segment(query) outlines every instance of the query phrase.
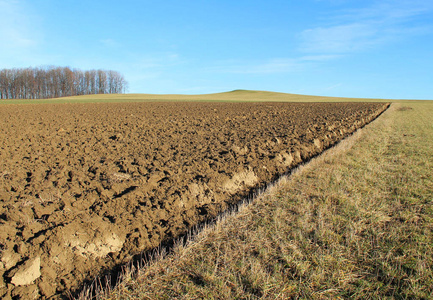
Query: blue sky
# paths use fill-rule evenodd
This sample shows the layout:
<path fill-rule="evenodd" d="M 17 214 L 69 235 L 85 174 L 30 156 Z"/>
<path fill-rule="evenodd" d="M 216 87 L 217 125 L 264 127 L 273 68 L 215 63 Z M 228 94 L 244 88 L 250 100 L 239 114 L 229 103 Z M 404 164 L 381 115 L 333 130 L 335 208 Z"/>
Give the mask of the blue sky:
<path fill-rule="evenodd" d="M 129 83 L 129 93 L 170 93 L 193 94 L 219 92 L 237 89 L 263 90 L 314 95 L 406 99 L 433 99 L 433 0 L 247 0 L 158 0 L 103 0 L 0 0 L 0 68 L 33 67 L 55 65 L 83 69 L 109 69 L 121 72 Z"/>

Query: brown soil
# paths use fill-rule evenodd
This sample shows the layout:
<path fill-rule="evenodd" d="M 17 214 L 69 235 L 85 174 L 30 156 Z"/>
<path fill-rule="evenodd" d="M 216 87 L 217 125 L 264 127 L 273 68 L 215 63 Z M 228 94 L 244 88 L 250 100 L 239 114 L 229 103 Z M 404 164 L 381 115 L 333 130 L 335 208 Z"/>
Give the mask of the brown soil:
<path fill-rule="evenodd" d="M 374 103 L 184 103 L 55 104 L 39 105 L 4 105 L 0 107 L 0 268 L 0 298 L 56 298 L 64 292 L 75 288 L 86 279 L 96 276 L 99 272 L 129 260 L 133 255 L 156 246 L 162 241 L 179 235 L 195 224 L 215 215 L 243 197 L 252 188 L 262 186 L 280 174 L 323 150 L 370 121 L 384 110 L 388 105 Z"/>

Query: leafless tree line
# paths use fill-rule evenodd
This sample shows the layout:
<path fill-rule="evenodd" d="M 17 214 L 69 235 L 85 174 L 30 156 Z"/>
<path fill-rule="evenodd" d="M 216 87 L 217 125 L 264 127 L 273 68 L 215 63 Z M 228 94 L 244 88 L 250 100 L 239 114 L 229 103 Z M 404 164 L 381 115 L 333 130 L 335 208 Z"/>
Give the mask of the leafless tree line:
<path fill-rule="evenodd" d="M 123 76 L 119 72 L 110 70 L 92 70 L 84 71 L 77 69 L 71 69 L 68 67 L 43 67 L 38 68 L 26 68 L 0 69 L 0 99 L 41 99 L 80 95 L 126 93 L 127 83 Z"/>

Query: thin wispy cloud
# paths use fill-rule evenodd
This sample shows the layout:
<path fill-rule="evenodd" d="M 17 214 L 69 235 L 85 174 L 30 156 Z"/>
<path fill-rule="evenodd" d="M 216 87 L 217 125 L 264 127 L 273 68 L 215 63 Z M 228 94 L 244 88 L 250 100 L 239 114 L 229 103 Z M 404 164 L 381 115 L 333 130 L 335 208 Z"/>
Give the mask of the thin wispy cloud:
<path fill-rule="evenodd" d="M 306 30 L 301 34 L 302 42 L 301 50 L 310 53 L 345 53 L 359 50 L 367 48 L 380 42 L 377 30 L 374 27 L 367 24 L 357 23 L 350 24 L 330 27 L 325 28 L 321 27 Z"/>
<path fill-rule="evenodd" d="M 217 67 L 208 68 L 208 71 L 217 72 L 224 72 L 222 73 L 261 75 L 284 73 L 292 73 L 301 71 L 313 65 L 318 63 L 335 59 L 339 55 L 308 55 L 292 58 L 273 58 L 253 63 L 252 62 L 231 60 L 231 61 L 219 62 Z"/>
<path fill-rule="evenodd" d="M 119 46 L 121 45 L 118 42 L 113 39 L 109 38 L 105 39 L 102 39 L 98 41 L 105 47 L 110 48 L 120 47 Z"/>
<path fill-rule="evenodd" d="M 284 1 L 274 5 L 260 1 L 249 2 L 248 7 L 230 0 L 204 1 L 196 5 L 186 5 L 180 1 L 172 1 L 169 9 L 164 1 L 134 1 L 134 5 L 112 0 L 108 6 L 102 1 L 66 1 L 0 0 L 0 68 L 17 68 L 35 66 L 56 65 L 82 69 L 107 69 L 119 71 L 130 82 L 130 92 L 153 92 L 170 93 L 184 91 L 212 92 L 216 90 L 242 88 L 263 89 L 312 94 L 322 94 L 339 96 L 413 98 L 432 98 L 430 74 L 433 64 L 431 53 L 433 41 L 433 0 L 322 0 Z"/>
<path fill-rule="evenodd" d="M 338 83 L 333 85 L 332 85 L 325 88 L 325 91 L 330 91 L 338 88 L 344 85 L 342 83 Z"/>
<path fill-rule="evenodd" d="M 42 46 L 43 38 L 43 32 L 40 27 L 40 21 L 37 15 L 34 15 L 25 2 L 16 0 L 0 0 L 0 10 L 1 14 L 0 19 L 0 67 L 4 68 L 25 67 L 33 65 L 51 64 L 45 61 L 51 62 L 50 55 L 38 52 L 38 48 Z"/>
<path fill-rule="evenodd" d="M 301 66 L 297 60 L 288 58 L 281 58 L 277 59 L 272 59 L 262 62 L 258 62 L 254 64 L 238 62 L 228 66 L 220 67 L 215 68 L 216 71 L 221 71 L 229 73 L 240 74 L 269 74 L 276 73 L 289 72 L 298 70 Z"/>
<path fill-rule="evenodd" d="M 334 16 L 329 17 L 324 23 L 332 24 L 303 30 L 300 35 L 301 43 L 300 50 L 308 53 L 327 53 L 342 54 L 356 52 L 371 49 L 394 41 L 401 40 L 415 34 L 422 34 L 427 31 L 431 31 L 430 25 L 416 24 L 413 21 L 417 18 L 433 11 L 433 5 L 429 4 L 425 1 L 384 1 L 372 6 L 364 8 L 340 11 Z"/>
<path fill-rule="evenodd" d="M 409 1 L 403 0 L 383 0 L 377 2 L 373 5 L 367 7 L 355 9 L 346 9 L 345 11 L 341 11 L 338 17 L 339 19 L 349 21 L 355 18 L 359 20 L 367 20 L 365 21 L 374 20 L 389 23 L 399 23 L 411 21 L 418 17 L 432 12 L 433 8 L 433 3 L 429 0 L 413 0 Z"/>
<path fill-rule="evenodd" d="M 134 58 L 134 63 L 136 68 L 149 70 L 152 69 L 157 69 L 161 70 L 173 67 L 179 65 L 184 64 L 185 62 L 178 53 L 167 53 L 156 53 L 148 55 L 139 55 Z"/>
<path fill-rule="evenodd" d="M 334 54 L 324 54 L 322 55 L 312 55 L 302 56 L 298 58 L 299 61 L 310 62 L 322 62 L 327 61 L 340 57 L 340 55 Z"/>
<path fill-rule="evenodd" d="M 0 39 L 2 42 L 2 48 L 7 48 L 11 49 L 17 47 L 29 47 L 37 44 L 37 32 L 33 30 L 34 26 L 30 22 L 31 17 L 25 13 L 25 9 L 20 1 L 12 0 L 0 0 L 0 9 L 1 13 L 0 24 Z"/>
<path fill-rule="evenodd" d="M 131 87 L 146 84 L 150 82 L 163 80 L 168 77 L 173 73 L 172 70 L 187 63 L 178 53 L 166 52 L 147 54 L 128 53 L 124 52 L 129 56 L 130 60 L 129 61 L 112 65 L 112 68 L 119 70 L 127 77 Z M 109 62 L 106 63 L 108 66 Z"/>

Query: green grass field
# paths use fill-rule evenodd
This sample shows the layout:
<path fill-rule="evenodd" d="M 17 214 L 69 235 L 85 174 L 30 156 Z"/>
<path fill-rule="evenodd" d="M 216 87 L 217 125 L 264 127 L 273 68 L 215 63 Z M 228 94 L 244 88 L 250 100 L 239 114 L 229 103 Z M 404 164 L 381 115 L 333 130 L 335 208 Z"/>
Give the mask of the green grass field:
<path fill-rule="evenodd" d="M 282 180 L 236 214 L 226 215 L 215 225 L 207 227 L 186 245 L 178 245 L 173 252 L 158 259 L 138 271 L 125 273 L 123 280 L 112 290 L 100 295 L 100 299 L 284 299 L 292 298 L 311 299 L 431 299 L 433 291 L 433 150 L 433 101 L 404 101 L 394 104 L 377 120 L 298 170 L 291 176 Z"/>

